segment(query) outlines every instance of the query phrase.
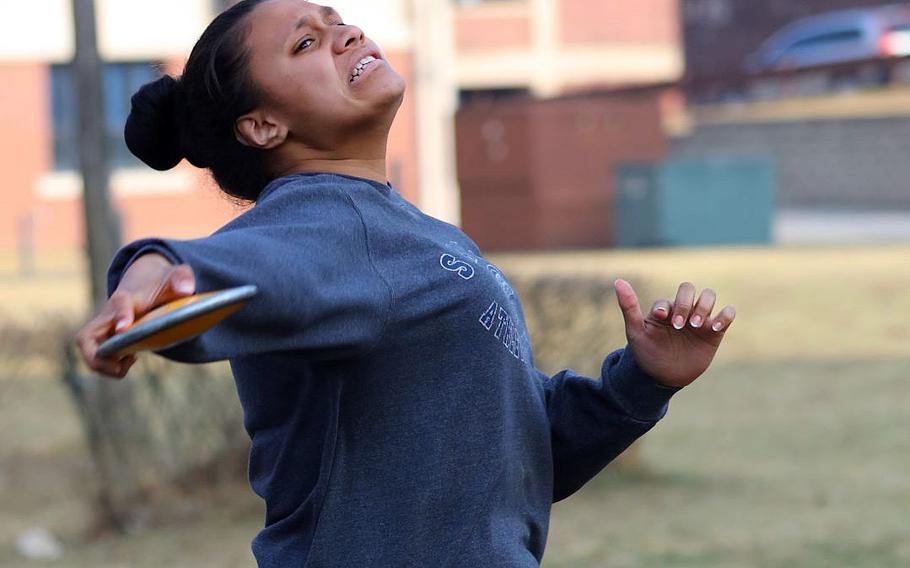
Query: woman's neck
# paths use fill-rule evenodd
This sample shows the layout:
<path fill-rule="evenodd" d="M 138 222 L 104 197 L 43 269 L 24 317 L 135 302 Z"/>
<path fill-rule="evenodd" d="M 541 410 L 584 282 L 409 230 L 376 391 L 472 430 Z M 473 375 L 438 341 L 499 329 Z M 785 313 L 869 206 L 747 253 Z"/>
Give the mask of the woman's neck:
<path fill-rule="evenodd" d="M 273 156 L 272 171 L 279 177 L 290 174 L 306 172 L 319 172 L 332 173 L 368 179 L 383 184 L 387 183 L 386 170 L 386 161 L 388 128 L 374 135 L 368 130 L 349 144 L 317 149 L 295 141 L 289 141 L 281 147 L 275 149 Z"/>
<path fill-rule="evenodd" d="M 298 173 L 309 172 L 318 173 L 316 172 L 333 173 L 367 179 L 383 184 L 387 182 L 385 159 L 381 158 L 372 159 L 330 158 L 311 158 L 288 164 L 277 171 L 277 177 Z"/>

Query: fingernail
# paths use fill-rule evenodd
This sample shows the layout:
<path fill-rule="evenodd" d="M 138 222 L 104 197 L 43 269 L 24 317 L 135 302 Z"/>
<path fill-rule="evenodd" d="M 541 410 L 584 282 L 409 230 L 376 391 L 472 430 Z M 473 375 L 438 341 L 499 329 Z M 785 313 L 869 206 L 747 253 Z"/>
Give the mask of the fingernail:
<path fill-rule="evenodd" d="M 696 315 L 691 318 L 690 323 L 693 328 L 697 328 L 701 327 L 703 321 L 701 317 L 702 316 Z"/>
<path fill-rule="evenodd" d="M 712 327 L 713 331 L 718 332 L 722 330 L 724 325 L 720 322 L 716 322 Z"/>
<path fill-rule="evenodd" d="M 678 330 L 680 330 L 684 327 L 685 323 L 685 319 L 681 316 L 676 316 L 673 320 L 673 327 Z"/>
<path fill-rule="evenodd" d="M 175 284 L 174 288 L 177 293 L 184 294 L 192 294 L 194 290 L 193 284 L 190 282 L 185 280 L 181 280 Z"/>
<path fill-rule="evenodd" d="M 128 325 L 128 320 L 124 319 L 122 319 L 116 322 L 115 331 L 121 331 L 127 327 Z"/>

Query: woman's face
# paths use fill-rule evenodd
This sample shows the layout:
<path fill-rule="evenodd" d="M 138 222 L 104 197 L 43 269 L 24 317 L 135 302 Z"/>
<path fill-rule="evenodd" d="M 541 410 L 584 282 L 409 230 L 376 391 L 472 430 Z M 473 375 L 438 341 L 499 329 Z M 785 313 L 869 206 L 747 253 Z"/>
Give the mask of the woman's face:
<path fill-rule="evenodd" d="M 270 0 L 259 5 L 249 15 L 250 29 L 246 44 L 250 52 L 249 71 L 252 79 L 262 93 L 261 110 L 272 113 L 288 127 L 290 139 L 302 142 L 314 149 L 333 150 L 348 142 L 365 128 L 383 124 L 388 128 L 402 99 L 405 87 L 404 80 L 386 62 L 377 45 L 355 26 L 347 25 L 333 9 L 301 0 Z"/>

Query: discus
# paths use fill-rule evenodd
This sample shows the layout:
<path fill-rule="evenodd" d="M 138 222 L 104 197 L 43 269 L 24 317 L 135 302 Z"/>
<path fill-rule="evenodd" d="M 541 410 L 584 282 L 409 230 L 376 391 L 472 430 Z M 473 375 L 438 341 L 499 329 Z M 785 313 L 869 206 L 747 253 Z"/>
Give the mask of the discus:
<path fill-rule="evenodd" d="M 118 359 L 141 351 L 162 349 L 173 346 L 197 336 L 218 324 L 225 318 L 241 308 L 258 293 L 257 286 L 248 285 L 217 291 L 197 294 L 178 299 L 158 307 L 146 314 L 123 331 L 109 338 L 100 345 L 96 353 L 97 357 Z"/>

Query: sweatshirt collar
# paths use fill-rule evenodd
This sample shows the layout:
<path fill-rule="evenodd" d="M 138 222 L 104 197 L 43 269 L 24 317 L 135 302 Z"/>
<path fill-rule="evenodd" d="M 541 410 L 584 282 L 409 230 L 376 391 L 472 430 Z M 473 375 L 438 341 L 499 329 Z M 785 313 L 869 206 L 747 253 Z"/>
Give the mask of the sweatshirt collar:
<path fill-rule="evenodd" d="M 300 172 L 282 176 L 271 181 L 260 193 L 256 203 L 258 203 L 273 193 L 280 187 L 288 183 L 301 178 L 313 178 L 314 182 L 317 178 L 330 178 L 334 177 L 352 181 L 365 183 L 375 188 L 387 198 L 393 190 L 391 183 L 382 184 L 375 181 L 363 178 L 341 174 L 325 172 Z"/>

